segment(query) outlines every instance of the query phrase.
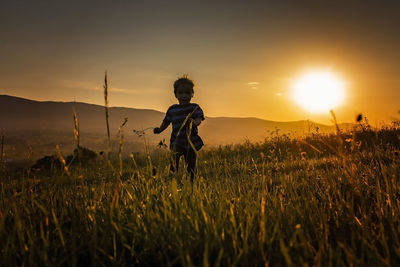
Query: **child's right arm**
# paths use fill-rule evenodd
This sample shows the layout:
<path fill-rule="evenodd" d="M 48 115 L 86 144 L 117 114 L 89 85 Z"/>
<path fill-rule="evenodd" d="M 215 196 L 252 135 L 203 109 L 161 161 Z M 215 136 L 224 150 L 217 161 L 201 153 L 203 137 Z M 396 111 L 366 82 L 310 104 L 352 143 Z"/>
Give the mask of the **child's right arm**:
<path fill-rule="evenodd" d="M 170 124 L 165 121 L 163 121 L 160 127 L 155 127 L 153 131 L 155 133 L 153 134 L 158 134 L 165 130 L 168 126 Z"/>
<path fill-rule="evenodd" d="M 165 130 L 169 125 L 170 124 L 172 119 L 170 111 L 172 106 L 167 110 L 164 120 L 163 118 L 163 120 L 162 125 L 161 123 L 160 127 L 155 127 L 153 131 L 155 133 L 153 134 L 158 134 Z"/>

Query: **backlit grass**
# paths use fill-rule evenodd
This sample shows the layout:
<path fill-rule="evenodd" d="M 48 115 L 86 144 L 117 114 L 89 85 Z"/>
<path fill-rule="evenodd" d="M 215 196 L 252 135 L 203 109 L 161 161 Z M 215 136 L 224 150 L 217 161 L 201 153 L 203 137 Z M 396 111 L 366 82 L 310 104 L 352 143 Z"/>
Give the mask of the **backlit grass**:
<path fill-rule="evenodd" d="M 316 135 L 300 139 L 292 139 L 286 136 L 270 136 L 263 144 L 244 143 L 240 145 L 222 147 L 200 152 L 198 162 L 198 176 L 192 186 L 183 170 L 175 175 L 169 172 L 168 151 L 162 147 L 147 156 L 111 161 L 100 159 L 90 166 L 82 163 L 69 167 L 69 177 L 62 168 L 55 169 L 49 174 L 28 171 L 13 173 L 2 167 L 0 206 L 0 261 L 3 265 L 139 265 L 143 266 L 174 265 L 258 266 L 267 264 L 271 266 L 294 265 L 340 266 L 347 265 L 370 266 L 392 266 L 400 264 L 400 163 L 400 130 L 397 124 L 378 130 L 359 127 L 357 131 L 335 135 Z"/>

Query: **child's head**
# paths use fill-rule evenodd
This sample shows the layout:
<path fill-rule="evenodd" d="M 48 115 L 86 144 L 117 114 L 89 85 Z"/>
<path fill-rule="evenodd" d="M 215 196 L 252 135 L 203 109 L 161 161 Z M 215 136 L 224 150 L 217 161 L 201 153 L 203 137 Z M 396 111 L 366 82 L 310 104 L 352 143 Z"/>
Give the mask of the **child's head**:
<path fill-rule="evenodd" d="M 189 79 L 187 74 L 184 75 L 176 80 L 174 83 L 174 94 L 176 94 L 178 87 L 183 86 L 190 88 L 191 88 L 192 93 L 194 93 L 194 84 L 193 80 Z"/>
<path fill-rule="evenodd" d="M 179 101 L 180 104 L 185 104 L 190 103 L 191 98 L 193 97 L 194 91 L 194 83 L 191 79 L 190 80 L 186 74 L 182 77 L 177 79 L 174 83 L 174 92 L 175 96 Z"/>

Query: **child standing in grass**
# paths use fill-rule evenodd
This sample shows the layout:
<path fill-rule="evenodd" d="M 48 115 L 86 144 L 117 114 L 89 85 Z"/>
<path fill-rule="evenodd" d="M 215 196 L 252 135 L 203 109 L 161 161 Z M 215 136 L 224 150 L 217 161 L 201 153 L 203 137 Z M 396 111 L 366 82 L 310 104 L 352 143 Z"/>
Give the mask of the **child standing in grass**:
<path fill-rule="evenodd" d="M 190 174 L 192 183 L 196 172 L 196 166 L 197 152 L 204 145 L 202 140 L 198 134 L 198 127 L 205 118 L 202 110 L 198 104 L 190 103 L 194 93 L 194 82 L 185 75 L 182 77 L 177 79 L 174 83 L 174 93 L 179 103 L 171 106 L 167 110 L 166 115 L 160 127 L 154 128 L 154 134 L 158 134 L 164 131 L 172 122 L 172 130 L 170 142 L 170 148 L 174 155 L 176 170 L 178 170 L 180 157 L 183 155 L 186 163 L 187 170 Z"/>

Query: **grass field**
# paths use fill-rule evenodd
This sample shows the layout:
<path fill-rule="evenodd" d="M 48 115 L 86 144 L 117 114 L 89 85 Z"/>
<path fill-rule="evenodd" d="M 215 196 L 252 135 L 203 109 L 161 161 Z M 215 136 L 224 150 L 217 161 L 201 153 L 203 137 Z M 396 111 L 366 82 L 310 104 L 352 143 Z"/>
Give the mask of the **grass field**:
<path fill-rule="evenodd" d="M 193 185 L 182 170 L 176 174 L 169 173 L 169 151 L 163 146 L 147 156 L 110 160 L 100 158 L 90 163 L 82 161 L 65 169 L 55 167 L 48 172 L 13 171 L 1 160 L 0 232 L 0 262 L 2 266 L 108 265 L 125 266 L 193 265 L 216 266 L 290 266 L 400 266 L 400 129 L 398 124 L 375 130 L 360 122 L 353 132 L 324 135 L 315 134 L 304 138 L 293 139 L 286 136 L 271 135 L 262 143 L 246 143 L 200 151 L 198 162 L 198 176 Z"/>

